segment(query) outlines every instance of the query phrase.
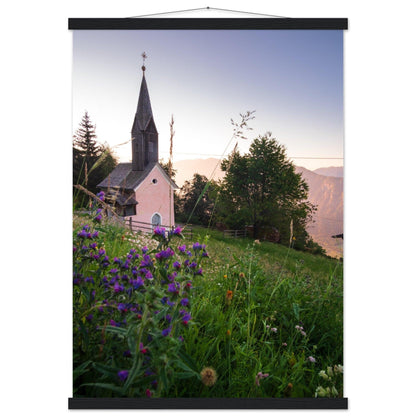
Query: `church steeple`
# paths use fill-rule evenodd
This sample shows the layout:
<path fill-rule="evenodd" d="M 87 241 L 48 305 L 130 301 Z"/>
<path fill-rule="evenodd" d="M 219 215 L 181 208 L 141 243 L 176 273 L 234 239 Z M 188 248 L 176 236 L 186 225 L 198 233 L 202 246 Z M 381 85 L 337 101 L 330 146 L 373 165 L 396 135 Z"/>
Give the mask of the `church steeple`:
<path fill-rule="evenodd" d="M 145 53 L 142 53 L 143 63 L 142 69 L 143 73 L 137 108 L 131 133 L 132 137 L 132 170 L 137 171 L 144 170 L 149 163 L 154 162 L 158 162 L 158 133 L 154 122 L 150 99 L 145 76 L 146 67 L 144 65 L 144 61 L 147 57 Z"/>

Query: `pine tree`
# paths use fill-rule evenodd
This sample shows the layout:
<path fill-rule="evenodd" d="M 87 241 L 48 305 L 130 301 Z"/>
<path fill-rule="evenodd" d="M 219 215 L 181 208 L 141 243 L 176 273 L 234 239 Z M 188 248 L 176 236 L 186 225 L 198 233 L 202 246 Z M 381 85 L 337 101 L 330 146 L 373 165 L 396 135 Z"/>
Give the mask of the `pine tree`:
<path fill-rule="evenodd" d="M 92 124 L 89 116 L 87 110 L 83 117 L 78 129 L 74 135 L 73 146 L 77 151 L 77 155 L 82 158 L 87 165 L 87 169 L 91 167 L 94 162 L 98 159 L 100 151 L 100 147 L 96 140 L 96 135 L 95 130 L 96 126 Z"/>
<path fill-rule="evenodd" d="M 94 193 L 98 193 L 97 185 L 113 170 L 117 163 L 116 157 L 112 153 L 111 149 L 106 145 L 99 144 L 96 139 L 96 126 L 92 124 L 90 117 L 86 111 L 73 138 L 73 183 L 82 185 L 90 191 Z M 74 199 L 75 205 L 85 205 L 87 200 L 76 191 L 74 189 Z"/>

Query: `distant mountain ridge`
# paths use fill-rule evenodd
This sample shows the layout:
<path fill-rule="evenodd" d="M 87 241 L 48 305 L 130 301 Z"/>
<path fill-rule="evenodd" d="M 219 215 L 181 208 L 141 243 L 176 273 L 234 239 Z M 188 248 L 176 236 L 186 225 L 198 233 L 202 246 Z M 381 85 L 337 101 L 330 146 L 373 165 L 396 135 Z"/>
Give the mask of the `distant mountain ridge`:
<path fill-rule="evenodd" d="M 312 171 L 314 172 L 314 173 L 326 176 L 339 177 L 343 177 L 344 175 L 344 170 L 343 166 L 336 167 L 332 166 L 330 167 L 319 168 Z"/>
<path fill-rule="evenodd" d="M 302 167 L 296 167 L 296 172 L 301 174 L 308 184 L 309 188 L 308 200 L 318 208 L 314 216 L 314 222 L 308 225 L 307 229 L 313 239 L 325 249 L 328 255 L 338 257 L 343 255 L 342 244 L 342 240 L 332 238 L 332 235 L 343 234 L 343 167 L 336 167 L 322 168 L 311 171 Z M 201 159 L 185 160 L 174 162 L 173 168 L 177 170 L 175 181 L 180 188 L 186 180 L 192 180 L 194 174 L 198 173 L 214 180 L 222 179 L 225 173 L 220 168 L 220 160 L 215 158 Z"/>

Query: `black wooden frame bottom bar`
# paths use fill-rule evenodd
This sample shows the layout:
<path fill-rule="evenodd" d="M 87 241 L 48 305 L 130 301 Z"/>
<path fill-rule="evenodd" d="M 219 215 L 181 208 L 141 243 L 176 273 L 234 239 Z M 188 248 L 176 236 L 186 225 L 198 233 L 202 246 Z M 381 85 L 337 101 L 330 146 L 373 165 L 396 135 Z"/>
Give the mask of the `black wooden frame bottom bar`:
<path fill-rule="evenodd" d="M 69 398 L 69 409 L 342 409 L 348 409 L 348 398 L 156 398 L 152 399 L 142 398 L 138 399 L 132 398 Z"/>

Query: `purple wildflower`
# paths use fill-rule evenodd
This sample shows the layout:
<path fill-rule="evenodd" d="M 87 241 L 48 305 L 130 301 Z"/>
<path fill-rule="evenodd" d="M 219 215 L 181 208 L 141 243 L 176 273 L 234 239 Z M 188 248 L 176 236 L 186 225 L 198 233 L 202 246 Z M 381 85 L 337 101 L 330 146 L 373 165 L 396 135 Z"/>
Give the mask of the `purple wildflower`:
<path fill-rule="evenodd" d="M 144 283 L 143 279 L 139 276 L 136 280 L 132 282 L 133 287 L 135 290 L 144 285 Z"/>
<path fill-rule="evenodd" d="M 183 298 L 180 302 L 182 306 L 187 306 L 189 305 L 189 301 L 188 298 Z"/>
<path fill-rule="evenodd" d="M 148 250 L 149 250 L 147 246 L 144 246 L 142 249 L 142 253 L 145 254 L 146 254 Z"/>
<path fill-rule="evenodd" d="M 87 231 L 83 229 L 82 231 L 81 229 L 81 231 L 77 233 L 77 236 L 81 238 L 86 238 L 87 236 Z"/>
<path fill-rule="evenodd" d="M 105 195 L 106 194 L 102 191 L 100 191 L 97 195 L 98 198 L 102 201 L 104 201 Z"/>
<path fill-rule="evenodd" d="M 163 330 L 162 331 L 162 335 L 165 337 L 169 335 L 172 329 L 172 326 L 169 326 L 169 327 Z"/>
<path fill-rule="evenodd" d="M 170 282 L 174 282 L 174 281 L 177 276 L 177 272 L 173 272 L 172 274 L 168 274 L 168 279 Z"/>
<path fill-rule="evenodd" d="M 184 325 L 187 325 L 189 320 L 191 320 L 192 319 L 191 314 L 184 310 L 181 310 L 180 313 L 182 316 L 182 321 Z"/>
<path fill-rule="evenodd" d="M 192 249 L 193 247 L 194 251 L 198 251 L 198 250 L 202 249 L 202 245 L 200 243 L 196 242 L 195 244 L 194 242 Z"/>
<path fill-rule="evenodd" d="M 117 308 L 120 312 L 124 312 L 124 313 L 128 311 L 128 310 L 125 304 L 123 303 L 119 303 Z"/>
<path fill-rule="evenodd" d="M 265 378 L 269 376 L 269 374 L 268 373 L 264 374 L 261 372 L 260 372 L 256 375 L 255 384 L 258 386 L 260 386 L 260 380 L 263 378 Z"/>
<path fill-rule="evenodd" d="M 153 266 L 153 263 L 149 255 L 144 255 L 143 260 L 141 262 L 140 266 L 143 267 L 148 267 Z"/>
<path fill-rule="evenodd" d="M 156 226 L 154 229 L 154 234 L 157 235 L 161 236 L 161 237 L 165 238 L 166 229 L 162 227 Z"/>
<path fill-rule="evenodd" d="M 145 275 L 145 278 L 149 280 L 152 280 L 153 278 L 153 276 L 151 272 L 149 271 L 147 271 Z"/>
<path fill-rule="evenodd" d="M 123 370 L 118 372 L 118 376 L 121 381 L 125 381 L 128 377 L 128 373 L 129 374 L 128 370 Z"/>
<path fill-rule="evenodd" d="M 179 289 L 180 287 L 179 283 L 175 282 L 177 283 L 173 282 L 175 283 L 170 283 L 168 286 L 168 291 L 172 293 L 176 293 L 175 294 L 179 293 Z"/>
<path fill-rule="evenodd" d="M 117 293 L 124 291 L 124 286 L 119 284 L 117 281 L 114 285 L 114 291 Z"/>
<path fill-rule="evenodd" d="M 173 267 L 178 270 L 181 268 L 181 264 L 177 261 L 176 260 L 173 264 Z"/>
<path fill-rule="evenodd" d="M 177 227 L 173 230 L 173 234 L 176 235 L 180 235 L 182 231 L 182 230 L 179 226 Z"/>
<path fill-rule="evenodd" d="M 183 246 L 179 246 L 178 249 L 181 253 L 185 253 L 186 249 L 186 245 L 181 245 Z"/>

